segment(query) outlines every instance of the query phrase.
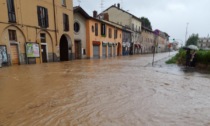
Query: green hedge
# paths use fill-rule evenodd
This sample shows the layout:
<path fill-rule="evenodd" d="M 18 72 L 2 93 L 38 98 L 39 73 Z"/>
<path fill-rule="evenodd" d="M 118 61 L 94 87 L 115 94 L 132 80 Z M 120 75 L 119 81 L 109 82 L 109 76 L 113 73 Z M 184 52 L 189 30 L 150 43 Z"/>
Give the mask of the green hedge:
<path fill-rule="evenodd" d="M 210 51 L 209 51 L 200 50 L 196 52 L 196 63 L 204 64 L 206 65 L 210 65 Z M 180 49 L 178 53 L 173 57 L 167 61 L 166 62 L 167 64 L 174 63 L 180 64 L 184 65 L 186 61 L 186 50 L 182 49 Z"/>

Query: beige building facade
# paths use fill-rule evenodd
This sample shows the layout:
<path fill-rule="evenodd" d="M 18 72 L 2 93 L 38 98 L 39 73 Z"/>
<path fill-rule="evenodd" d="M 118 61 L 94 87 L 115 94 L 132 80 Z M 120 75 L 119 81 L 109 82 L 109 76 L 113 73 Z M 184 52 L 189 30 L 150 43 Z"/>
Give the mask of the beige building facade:
<path fill-rule="evenodd" d="M 0 4 L 0 48 L 5 48 L 4 55 L 6 52 L 6 56 L 5 62 L 10 65 L 21 64 L 29 64 L 49 62 L 58 61 L 67 61 L 74 58 L 74 48 L 73 15 L 73 6 L 72 0 L 36 0 L 2 0 L 2 4 Z"/>
<path fill-rule="evenodd" d="M 104 11 L 103 14 L 108 14 L 108 20 L 109 20 L 116 23 L 121 25 L 133 31 L 131 35 L 131 42 L 130 47 L 131 45 L 131 53 L 138 53 L 140 48 L 139 48 L 142 40 L 141 35 L 141 24 L 142 24 L 139 18 L 120 8 L 120 4 L 117 4 L 117 6 L 115 5 L 113 5 Z M 126 44 L 126 42 L 123 42 L 123 44 Z M 104 18 L 103 15 L 102 18 Z"/>

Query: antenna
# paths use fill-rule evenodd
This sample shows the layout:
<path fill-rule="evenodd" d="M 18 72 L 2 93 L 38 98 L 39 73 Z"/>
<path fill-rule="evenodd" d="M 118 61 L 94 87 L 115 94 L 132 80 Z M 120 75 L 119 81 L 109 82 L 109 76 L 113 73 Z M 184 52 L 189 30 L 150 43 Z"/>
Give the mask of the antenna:
<path fill-rule="evenodd" d="M 104 5 L 104 0 L 101 0 L 101 13 L 103 11 Z"/>
<path fill-rule="evenodd" d="M 80 7 L 81 0 L 77 0 Z"/>
<path fill-rule="evenodd" d="M 123 10 L 123 0 L 121 0 L 121 7 Z"/>

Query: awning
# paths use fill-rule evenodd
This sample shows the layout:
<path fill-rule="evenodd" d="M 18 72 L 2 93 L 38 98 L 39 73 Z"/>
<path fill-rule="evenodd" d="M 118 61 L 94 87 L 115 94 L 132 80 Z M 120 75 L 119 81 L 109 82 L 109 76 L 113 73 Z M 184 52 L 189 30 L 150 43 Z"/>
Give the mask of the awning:
<path fill-rule="evenodd" d="M 107 46 L 108 44 L 108 42 L 103 41 L 102 44 L 103 46 Z"/>
<path fill-rule="evenodd" d="M 112 45 L 113 47 L 113 43 L 109 42 L 108 45 L 109 46 L 111 47 Z"/>
<path fill-rule="evenodd" d="M 95 45 L 99 46 L 101 44 L 100 41 L 93 41 L 93 45 Z"/>

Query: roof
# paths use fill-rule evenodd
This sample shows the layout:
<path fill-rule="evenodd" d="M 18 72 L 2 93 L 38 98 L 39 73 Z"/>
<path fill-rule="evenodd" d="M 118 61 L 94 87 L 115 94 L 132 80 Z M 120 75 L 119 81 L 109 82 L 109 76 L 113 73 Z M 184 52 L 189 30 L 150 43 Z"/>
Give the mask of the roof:
<path fill-rule="evenodd" d="M 115 8 L 122 11 L 123 12 L 128 14 L 135 18 L 141 22 L 140 18 L 139 18 L 136 16 L 122 9 L 117 7 L 114 5 L 111 6 L 102 12 L 103 13 L 107 11 L 112 8 Z"/>
<path fill-rule="evenodd" d="M 74 7 L 73 8 L 73 12 L 75 13 L 79 13 L 83 15 L 86 19 L 90 18 L 90 16 L 85 12 L 87 11 L 84 11 L 80 6 L 76 6 Z"/>
<path fill-rule="evenodd" d="M 154 32 L 152 30 L 146 27 L 142 26 L 142 29 L 147 31 L 150 32 Z"/>

